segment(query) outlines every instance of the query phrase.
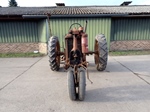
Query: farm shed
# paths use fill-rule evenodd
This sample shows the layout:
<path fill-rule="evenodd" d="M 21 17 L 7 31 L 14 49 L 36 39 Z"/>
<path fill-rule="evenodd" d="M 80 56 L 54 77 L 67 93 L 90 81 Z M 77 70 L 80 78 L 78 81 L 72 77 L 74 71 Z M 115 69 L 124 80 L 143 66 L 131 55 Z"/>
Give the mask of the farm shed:
<path fill-rule="evenodd" d="M 0 53 L 13 52 L 33 52 L 35 49 L 42 53 L 47 53 L 47 42 L 50 36 L 48 27 L 48 23 L 46 14 L 48 13 L 51 14 L 50 21 L 51 28 L 52 30 L 52 34 L 58 36 L 60 40 L 61 46 L 63 42 L 63 39 L 69 28 L 72 23 L 77 22 L 84 26 L 86 19 L 88 22 L 87 32 L 89 39 L 89 49 L 92 50 L 94 46 L 94 39 L 97 34 L 101 33 L 105 35 L 107 39 L 108 47 L 110 51 L 119 50 L 137 50 L 150 49 L 150 6 L 134 6 L 131 5 L 127 6 L 70 6 L 38 7 L 0 7 Z"/>

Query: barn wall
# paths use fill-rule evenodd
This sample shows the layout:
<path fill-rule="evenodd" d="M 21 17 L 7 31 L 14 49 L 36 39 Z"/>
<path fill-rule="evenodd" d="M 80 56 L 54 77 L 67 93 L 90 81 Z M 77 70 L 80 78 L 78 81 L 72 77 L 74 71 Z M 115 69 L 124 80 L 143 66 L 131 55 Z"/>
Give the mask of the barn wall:
<path fill-rule="evenodd" d="M 150 50 L 150 18 L 143 17 L 145 18 L 114 18 L 112 19 L 111 32 L 111 40 L 110 49 L 111 51 L 124 50 Z"/>
<path fill-rule="evenodd" d="M 29 52 L 38 51 L 42 53 L 47 53 L 46 34 L 46 20 L 6 20 L 8 21 L 3 20 L 3 22 L 1 19 L 0 24 L 0 53 L 24 52 Z"/>
<path fill-rule="evenodd" d="M 51 19 L 50 21 L 52 32 L 53 35 L 58 36 L 58 37 L 60 41 L 61 47 L 63 42 L 63 41 L 66 34 L 68 33 L 70 25 L 74 23 L 78 23 L 82 25 L 83 27 L 85 24 L 86 19 L 88 22 L 87 29 L 86 33 L 88 34 L 88 40 L 89 50 L 93 50 L 94 49 L 94 45 L 95 37 L 97 34 L 104 34 L 106 36 L 108 44 L 108 48 L 109 47 L 111 28 L 111 19 L 109 18 L 54 18 L 56 19 Z M 73 26 L 76 27 L 80 27 L 78 26 Z"/>

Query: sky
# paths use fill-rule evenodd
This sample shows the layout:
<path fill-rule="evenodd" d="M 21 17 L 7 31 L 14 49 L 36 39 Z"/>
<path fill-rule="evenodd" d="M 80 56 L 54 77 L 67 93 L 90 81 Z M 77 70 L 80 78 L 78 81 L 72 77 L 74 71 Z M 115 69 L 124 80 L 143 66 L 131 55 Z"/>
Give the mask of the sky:
<path fill-rule="evenodd" d="M 16 0 L 16 1 L 18 4 L 18 6 L 23 7 L 31 7 L 35 6 L 36 7 L 40 7 L 40 6 L 42 7 L 47 6 L 45 7 L 50 6 L 56 6 L 55 2 L 56 3 L 65 3 L 66 6 L 82 6 L 97 5 L 119 5 L 125 1 L 131 1 L 131 0 Z M 150 5 L 150 0 L 132 0 L 132 1 L 133 2 L 129 5 Z M 9 6 L 8 5 L 9 0 L 0 0 L 0 6 L 5 7 Z"/>

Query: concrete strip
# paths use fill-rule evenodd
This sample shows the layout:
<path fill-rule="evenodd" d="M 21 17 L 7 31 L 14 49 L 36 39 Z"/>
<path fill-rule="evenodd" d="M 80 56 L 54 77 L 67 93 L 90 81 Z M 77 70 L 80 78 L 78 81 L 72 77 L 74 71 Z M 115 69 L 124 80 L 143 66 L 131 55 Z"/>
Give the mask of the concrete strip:
<path fill-rule="evenodd" d="M 143 55 L 139 56 L 135 56 L 137 57 L 133 56 L 127 56 L 123 57 L 125 56 L 114 57 L 114 59 L 118 61 L 118 63 L 119 63 L 129 70 L 138 77 L 142 79 L 147 83 L 150 84 L 150 55 Z M 127 62 L 126 60 L 127 58 Z"/>
<path fill-rule="evenodd" d="M 122 59 L 118 57 L 109 57 L 107 69 L 102 72 L 98 72 L 95 68 L 94 63 L 93 56 L 91 56 L 86 59 L 90 62 L 89 68 L 90 78 L 93 81 L 93 85 L 87 80 L 86 92 L 86 96 L 84 101 L 80 102 L 81 101 L 70 101 L 68 96 L 67 85 L 67 79 L 66 72 L 62 69 L 58 72 L 54 72 L 49 69 L 48 57 L 45 57 L 34 65 L 27 71 L 19 77 L 8 86 L 0 91 L 0 112 L 78 112 L 76 111 L 83 112 L 150 112 L 150 86 L 123 66 L 121 66 L 119 62 L 130 62 L 129 67 L 132 62 L 131 58 L 122 57 Z M 31 60 L 26 59 L 26 62 L 31 61 Z M 133 58 L 137 58 L 135 55 Z M 139 63 L 142 61 L 138 61 Z"/>
<path fill-rule="evenodd" d="M 29 69 L 37 62 L 42 58 L 1 58 L 0 61 L 0 90 L 1 90 L 11 83 L 13 81 L 23 74 L 24 73 Z"/>

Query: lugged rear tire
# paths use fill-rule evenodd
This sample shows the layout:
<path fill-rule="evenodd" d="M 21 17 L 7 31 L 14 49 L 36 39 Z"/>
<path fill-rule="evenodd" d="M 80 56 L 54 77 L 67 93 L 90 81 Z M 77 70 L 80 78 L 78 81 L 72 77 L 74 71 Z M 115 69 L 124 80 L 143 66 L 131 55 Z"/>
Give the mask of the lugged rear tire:
<path fill-rule="evenodd" d="M 95 64 L 98 71 L 102 71 L 106 69 L 108 57 L 108 55 L 107 42 L 105 36 L 102 34 L 100 34 L 96 36 L 95 40 L 95 44 L 94 48 L 95 52 L 97 52 L 94 57 L 95 59 Z"/>
<path fill-rule="evenodd" d="M 85 96 L 86 86 L 86 82 L 85 71 L 83 70 L 81 70 L 79 76 L 79 86 L 78 90 L 80 90 L 78 92 L 80 102 L 81 101 L 83 101 Z"/>
<path fill-rule="evenodd" d="M 50 67 L 52 71 L 58 71 L 60 67 L 60 56 L 58 55 L 57 54 L 58 51 L 60 51 L 60 46 L 58 38 L 56 36 L 52 36 L 48 42 L 48 53 L 49 59 Z"/>
<path fill-rule="evenodd" d="M 67 73 L 68 84 L 68 88 L 69 96 L 71 100 L 76 100 L 76 91 L 75 82 L 74 75 L 72 70 L 69 70 Z"/>

